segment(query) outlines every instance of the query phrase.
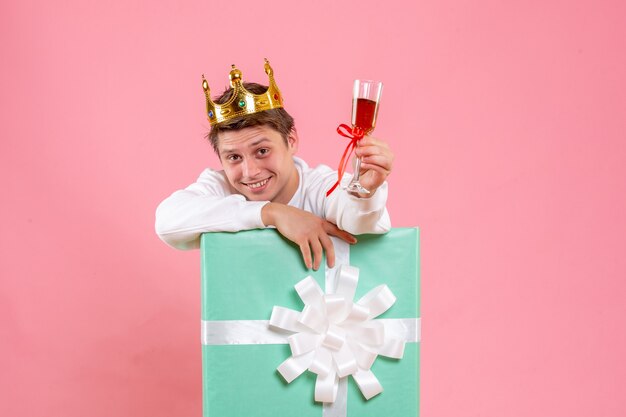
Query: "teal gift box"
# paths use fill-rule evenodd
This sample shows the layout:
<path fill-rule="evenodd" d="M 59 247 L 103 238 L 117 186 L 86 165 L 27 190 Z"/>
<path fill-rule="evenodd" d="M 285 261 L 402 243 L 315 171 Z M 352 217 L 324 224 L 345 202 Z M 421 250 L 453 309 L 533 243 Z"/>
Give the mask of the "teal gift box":
<path fill-rule="evenodd" d="M 206 233 L 201 240 L 202 284 L 202 312 L 203 328 L 206 322 L 226 329 L 235 321 L 269 321 L 274 306 L 281 306 L 302 312 L 303 304 L 293 286 L 310 274 L 323 290 L 325 286 L 325 268 L 315 271 L 305 269 L 299 248 L 272 229 L 265 229 L 233 233 Z M 322 403 L 314 401 L 316 375 L 308 370 L 288 384 L 275 368 L 292 355 L 289 344 L 256 343 L 253 335 L 249 341 L 212 344 L 203 335 L 202 358 L 203 392 L 203 417 L 256 417 L 275 416 L 322 417 L 326 414 Z M 396 319 L 419 318 L 419 234 L 417 228 L 397 228 L 384 235 L 360 235 L 357 244 L 349 247 L 349 264 L 359 268 L 359 279 L 354 299 L 356 301 L 375 287 L 385 283 L 397 298 L 392 307 L 376 319 Z M 348 376 L 346 417 L 370 417 L 388 415 L 406 417 L 419 415 L 419 341 L 405 344 L 403 358 L 395 359 L 378 356 L 371 368 L 385 391 L 366 401 L 352 378 Z"/>

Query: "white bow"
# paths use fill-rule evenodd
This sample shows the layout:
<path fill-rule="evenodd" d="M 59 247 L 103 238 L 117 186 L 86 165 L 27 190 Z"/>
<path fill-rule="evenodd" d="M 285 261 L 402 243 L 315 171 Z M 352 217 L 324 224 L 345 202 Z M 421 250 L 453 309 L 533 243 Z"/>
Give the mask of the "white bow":
<path fill-rule="evenodd" d="M 276 368 L 289 384 L 307 369 L 317 375 L 315 387 L 315 400 L 319 402 L 332 403 L 336 400 L 339 379 L 352 375 L 364 397 L 368 400 L 383 391 L 381 384 L 370 369 L 378 355 L 399 359 L 403 357 L 405 340 L 396 327 L 390 325 L 388 320 L 373 320 L 389 309 L 397 299 L 386 285 L 381 285 L 371 290 L 355 303 L 353 301 L 358 281 L 359 270 L 355 267 L 343 265 L 339 269 L 335 288 L 327 288 L 326 294 L 311 276 L 306 277 L 294 286 L 305 305 L 301 312 L 275 305 L 269 322 L 270 329 L 285 330 L 292 333 L 287 339 L 293 355 Z"/>

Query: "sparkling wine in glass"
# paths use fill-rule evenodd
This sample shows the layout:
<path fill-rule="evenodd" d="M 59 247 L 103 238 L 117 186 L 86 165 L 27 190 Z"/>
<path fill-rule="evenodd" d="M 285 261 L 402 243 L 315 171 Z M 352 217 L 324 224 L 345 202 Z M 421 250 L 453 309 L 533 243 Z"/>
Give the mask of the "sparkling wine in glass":
<path fill-rule="evenodd" d="M 369 134 L 373 131 L 375 127 L 379 104 L 383 86 L 382 82 L 367 80 L 355 80 L 353 90 L 352 122 L 353 133 L 365 135 Z M 353 178 L 346 188 L 347 191 L 356 193 L 369 194 L 370 192 L 359 183 L 360 173 L 361 159 L 357 157 L 355 169 Z"/>

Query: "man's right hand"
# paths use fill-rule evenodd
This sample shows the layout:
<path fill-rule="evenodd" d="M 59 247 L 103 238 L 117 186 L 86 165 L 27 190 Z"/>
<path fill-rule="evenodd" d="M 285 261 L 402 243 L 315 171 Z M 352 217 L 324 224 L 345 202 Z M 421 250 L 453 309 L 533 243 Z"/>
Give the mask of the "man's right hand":
<path fill-rule="evenodd" d="M 270 202 L 263 207 L 261 213 L 263 223 L 267 226 L 275 226 L 278 231 L 288 239 L 297 244 L 300 248 L 306 267 L 318 270 L 321 263 L 323 251 L 326 251 L 328 267 L 333 267 L 335 263 L 334 247 L 328 235 L 337 237 L 351 244 L 357 243 L 356 238 L 349 233 L 339 229 L 336 225 L 309 212 L 283 204 Z"/>

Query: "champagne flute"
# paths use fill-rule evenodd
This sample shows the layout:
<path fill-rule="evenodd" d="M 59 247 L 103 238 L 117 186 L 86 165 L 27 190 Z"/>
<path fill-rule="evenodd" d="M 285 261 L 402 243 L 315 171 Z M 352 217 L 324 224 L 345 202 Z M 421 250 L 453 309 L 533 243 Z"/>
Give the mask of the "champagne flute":
<path fill-rule="evenodd" d="M 362 135 L 366 135 L 371 133 L 375 127 L 379 104 L 383 87 L 383 83 L 378 81 L 366 80 L 354 80 L 353 93 L 352 117 L 351 119 L 353 134 Z M 359 183 L 360 174 L 361 158 L 357 157 L 354 175 L 351 181 L 345 189 L 350 192 L 369 194 L 370 192 Z"/>

